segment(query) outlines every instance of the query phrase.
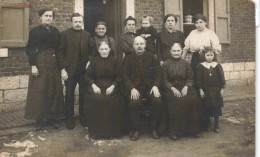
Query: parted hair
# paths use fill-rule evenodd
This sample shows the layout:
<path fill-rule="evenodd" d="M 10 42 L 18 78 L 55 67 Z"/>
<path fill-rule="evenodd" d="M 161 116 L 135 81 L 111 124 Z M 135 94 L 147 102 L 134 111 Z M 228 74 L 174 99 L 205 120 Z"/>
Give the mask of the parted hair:
<path fill-rule="evenodd" d="M 193 19 L 194 23 L 200 19 L 204 21 L 205 22 L 209 21 L 208 20 L 207 17 L 202 14 L 196 14 Z"/>
<path fill-rule="evenodd" d="M 135 21 L 135 24 L 137 24 L 137 22 L 135 18 L 131 16 L 129 16 L 124 20 L 124 24 L 126 27 L 127 21 L 131 20 Z"/>
<path fill-rule="evenodd" d="M 77 13 L 73 13 L 71 17 L 71 22 L 74 16 L 75 17 L 82 17 L 84 22 L 84 18 L 81 14 Z"/>
<path fill-rule="evenodd" d="M 218 60 L 217 59 L 217 55 L 214 48 L 210 46 L 205 47 L 202 51 L 201 56 L 201 60 L 202 62 L 206 61 L 205 55 L 207 54 L 205 53 L 209 53 L 209 52 L 214 54 L 214 56 L 213 61 L 217 62 Z"/>
<path fill-rule="evenodd" d="M 107 29 L 107 26 L 105 22 L 103 21 L 99 21 L 98 23 L 97 21 L 95 28 L 97 28 L 97 26 L 102 25 L 104 25 Z"/>
<path fill-rule="evenodd" d="M 52 11 L 53 15 L 53 19 L 55 15 L 55 13 L 52 9 L 48 8 L 44 8 L 40 10 L 39 11 L 38 13 L 40 18 L 46 11 Z"/>
<path fill-rule="evenodd" d="M 174 17 L 176 24 L 178 21 L 177 16 L 173 14 L 168 14 L 166 15 L 165 15 L 163 19 L 164 23 L 166 23 L 167 19 L 172 16 L 173 17 Z"/>

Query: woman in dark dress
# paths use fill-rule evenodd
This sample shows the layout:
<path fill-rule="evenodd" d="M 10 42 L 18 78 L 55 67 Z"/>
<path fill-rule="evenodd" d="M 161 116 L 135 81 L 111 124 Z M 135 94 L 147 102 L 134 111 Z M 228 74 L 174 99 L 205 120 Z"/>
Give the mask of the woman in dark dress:
<path fill-rule="evenodd" d="M 84 108 L 85 116 L 90 136 L 96 138 L 101 138 L 116 137 L 121 136 L 124 128 L 125 121 L 124 117 L 125 115 L 124 110 L 124 106 L 121 100 L 119 89 L 118 87 L 120 83 L 120 66 L 115 58 L 111 57 L 109 53 L 110 53 L 111 49 L 107 42 L 101 42 L 98 49 L 100 55 L 94 58 L 91 62 L 86 72 L 85 76 L 85 80 L 89 83 L 85 97 L 85 104 Z"/>
<path fill-rule="evenodd" d="M 167 14 L 164 18 L 165 28 L 162 32 L 158 33 L 158 38 L 156 43 L 157 51 L 157 59 L 159 60 L 161 67 L 163 63 L 163 62 L 170 58 L 171 56 L 169 53 L 173 43 L 181 43 L 181 44 L 183 48 L 184 42 L 184 35 L 182 31 L 176 30 L 176 23 L 178 22 L 177 18 L 178 17 L 173 14 Z"/>
<path fill-rule="evenodd" d="M 44 126 L 46 120 L 55 128 L 59 127 L 58 126 L 55 120 L 60 117 L 64 115 L 63 90 L 61 80 L 61 76 L 57 61 L 56 55 L 59 37 L 59 31 L 54 27 L 50 25 L 52 21 L 54 16 L 54 12 L 48 9 L 44 9 L 39 11 L 39 15 L 42 22 L 42 25 L 34 28 L 30 31 L 26 54 L 28 55 L 29 61 L 31 68 L 31 72 L 29 78 L 29 84 L 28 89 L 27 102 L 25 110 L 25 118 L 27 119 L 36 120 L 36 129 L 41 130 Z"/>
<path fill-rule="evenodd" d="M 116 58 L 117 58 L 116 49 L 117 46 L 116 45 L 115 40 L 111 37 L 107 35 L 106 36 L 107 27 L 106 23 L 102 21 L 98 21 L 95 28 L 96 35 L 93 37 L 92 37 L 90 42 L 92 50 L 91 51 L 91 57 L 89 58 L 99 56 L 98 47 L 98 46 L 102 41 L 106 41 L 111 46 L 111 50 L 110 55 Z"/>
<path fill-rule="evenodd" d="M 200 96 L 203 98 L 204 102 L 204 107 L 206 119 L 206 127 L 207 131 L 211 131 L 210 124 L 210 117 L 214 117 L 214 131 L 218 133 L 219 131 L 219 118 L 222 114 L 222 109 L 220 109 L 224 106 L 223 99 L 223 95 L 225 84 L 225 79 L 223 69 L 221 65 L 216 60 L 217 57 L 215 51 L 212 47 L 206 47 L 202 52 L 202 63 L 199 64 L 197 68 L 198 72 L 197 78 L 199 90 L 200 90 Z"/>
<path fill-rule="evenodd" d="M 192 70 L 189 63 L 181 58 L 182 50 L 180 43 L 174 43 L 170 51 L 171 56 L 163 65 L 163 86 L 165 91 L 163 96 L 164 100 L 168 107 L 169 122 L 168 126 L 169 130 L 169 135 L 171 139 L 175 140 L 184 135 L 188 134 L 196 137 L 200 130 L 199 129 L 198 111 L 197 107 L 199 103 L 201 103 L 199 98 L 195 90 L 192 86 L 193 82 L 193 75 Z"/>

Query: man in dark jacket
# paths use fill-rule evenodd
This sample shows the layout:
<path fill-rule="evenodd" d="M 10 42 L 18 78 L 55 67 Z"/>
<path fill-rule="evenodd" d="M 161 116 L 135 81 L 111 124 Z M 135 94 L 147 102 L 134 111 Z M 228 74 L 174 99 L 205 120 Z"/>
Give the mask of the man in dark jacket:
<path fill-rule="evenodd" d="M 61 33 L 61 36 L 59 44 L 58 53 L 58 61 L 61 67 L 61 72 L 62 78 L 65 82 L 66 90 L 65 98 L 66 112 L 66 127 L 71 130 L 75 127 L 74 118 L 73 120 L 74 114 L 74 94 L 77 83 L 79 84 L 79 111 L 80 121 L 83 126 L 84 124 L 83 112 L 84 80 L 84 73 L 87 67 L 89 48 L 90 34 L 82 29 L 83 23 L 83 16 L 78 13 L 74 13 L 71 18 L 72 23 L 72 27 L 65 31 Z"/>
<path fill-rule="evenodd" d="M 131 121 L 132 129 L 130 133 L 130 139 L 134 141 L 138 139 L 139 135 L 140 126 L 141 102 L 143 98 L 148 99 L 151 105 L 151 116 L 152 138 L 159 139 L 158 130 L 160 121 L 162 105 L 163 105 L 158 87 L 160 86 L 161 80 L 161 69 L 159 63 L 153 54 L 149 52 L 145 52 L 145 41 L 142 37 L 138 36 L 134 40 L 133 46 L 136 52 L 127 56 L 124 61 L 122 77 L 126 93 L 128 98 L 130 117 Z"/>

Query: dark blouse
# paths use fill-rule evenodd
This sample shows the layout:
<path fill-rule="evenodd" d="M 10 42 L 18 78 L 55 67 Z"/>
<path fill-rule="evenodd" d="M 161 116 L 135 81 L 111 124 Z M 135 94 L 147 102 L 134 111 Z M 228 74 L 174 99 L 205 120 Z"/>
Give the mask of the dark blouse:
<path fill-rule="evenodd" d="M 29 38 L 27 48 L 26 53 L 28 56 L 30 65 L 35 65 L 38 51 L 45 50 L 51 48 L 57 50 L 59 38 L 59 32 L 57 28 L 50 26 L 48 28 L 42 25 L 41 25 L 32 29 L 29 34 Z"/>
<path fill-rule="evenodd" d="M 203 89 L 213 87 L 219 87 L 220 89 L 225 87 L 225 79 L 223 69 L 221 65 L 221 64 L 218 63 L 213 69 L 213 67 L 207 68 L 202 65 L 203 64 L 199 64 L 197 70 L 198 70 L 197 79 L 198 83 L 198 87 Z"/>
<path fill-rule="evenodd" d="M 171 57 L 171 58 L 165 61 L 162 67 L 163 71 L 163 86 L 169 89 L 172 87 L 177 86 L 184 86 L 182 85 L 192 86 L 193 82 L 193 75 L 191 67 L 189 63 L 185 60 L 181 59 L 182 58 L 176 59 Z"/>
<path fill-rule="evenodd" d="M 111 57 L 105 58 L 99 56 L 94 58 L 93 58 L 85 74 L 85 79 L 88 84 L 89 82 L 89 85 L 92 85 L 92 83 L 95 83 L 98 87 L 103 88 L 107 88 L 112 85 L 118 86 L 118 85 L 120 81 L 120 66 L 115 58 Z"/>
<path fill-rule="evenodd" d="M 158 39 L 156 43 L 157 51 L 157 57 L 159 61 L 165 61 L 171 57 L 170 52 L 171 46 L 172 48 L 173 43 L 181 43 L 183 48 L 184 44 L 184 36 L 183 32 L 177 30 L 171 33 L 166 29 L 163 30 L 163 31 L 158 34 Z"/>
<path fill-rule="evenodd" d="M 106 35 L 103 37 L 97 36 L 97 35 L 93 37 L 92 37 L 90 42 L 91 48 L 91 57 L 89 58 L 93 57 L 91 58 L 98 56 L 99 56 L 98 48 L 98 44 L 102 42 L 103 41 L 104 41 L 108 42 L 111 49 L 110 55 L 111 55 L 116 58 L 117 58 L 117 53 L 115 40 L 113 38 Z"/>
<path fill-rule="evenodd" d="M 150 36 L 144 39 L 146 39 L 146 47 L 149 52 L 155 53 L 155 40 L 157 37 L 157 30 L 152 26 L 151 26 L 147 28 L 142 27 L 136 31 L 136 35 L 139 36 L 142 34 L 148 34 L 152 35 Z"/>
<path fill-rule="evenodd" d="M 126 32 L 128 33 L 123 34 L 121 37 L 120 45 L 122 53 L 125 53 L 126 56 L 130 54 L 135 52 L 134 48 L 133 47 L 133 43 L 136 36 L 136 34 L 131 32 Z"/>

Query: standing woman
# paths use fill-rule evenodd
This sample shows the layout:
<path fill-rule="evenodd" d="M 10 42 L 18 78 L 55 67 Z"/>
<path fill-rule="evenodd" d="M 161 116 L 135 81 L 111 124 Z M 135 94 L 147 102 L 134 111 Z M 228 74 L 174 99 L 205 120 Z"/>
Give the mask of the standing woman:
<path fill-rule="evenodd" d="M 104 41 L 108 43 L 110 45 L 111 49 L 110 55 L 116 58 L 117 58 L 116 47 L 117 47 L 114 39 L 111 37 L 107 35 L 106 36 L 107 27 L 106 23 L 102 21 L 100 21 L 96 23 L 95 31 L 96 35 L 95 36 L 91 38 L 91 47 L 92 49 L 91 53 L 91 57 L 94 57 L 99 56 L 98 47 L 99 44 Z"/>
<path fill-rule="evenodd" d="M 165 61 L 171 57 L 170 53 L 169 52 L 174 42 L 175 43 L 181 43 L 182 47 L 184 46 L 184 35 L 182 31 L 176 30 L 176 24 L 178 21 L 177 16 L 176 16 L 173 14 L 167 14 L 164 18 L 164 22 L 165 26 L 164 30 L 158 34 L 158 39 L 156 43 L 157 51 L 157 59 L 159 60 L 161 67 L 164 62 Z"/>
<path fill-rule="evenodd" d="M 55 14 L 52 10 L 48 9 L 43 9 L 39 11 L 39 14 L 42 24 L 34 28 L 30 31 L 26 54 L 27 54 L 29 59 L 29 63 L 31 67 L 31 72 L 29 78 L 29 84 L 28 89 L 27 102 L 25 110 L 25 118 L 27 119 L 36 120 L 36 130 L 42 130 L 45 124 L 46 119 L 48 124 L 50 125 L 57 130 L 58 126 L 55 120 L 63 115 L 64 111 L 63 95 L 63 91 L 61 80 L 61 76 L 57 61 L 56 55 L 58 44 L 59 37 L 59 33 L 58 29 L 50 25 L 52 22 Z"/>
<path fill-rule="evenodd" d="M 215 33 L 215 32 L 206 28 L 207 23 L 207 19 L 204 15 L 200 14 L 197 14 L 194 18 L 196 29 L 192 31 L 186 39 L 185 42 L 185 46 L 183 50 L 182 58 L 185 59 L 186 56 L 188 52 L 191 53 L 192 53 L 191 66 L 193 70 L 195 82 L 195 87 L 197 87 L 197 80 L 196 82 L 197 74 L 197 66 L 201 61 L 201 59 L 200 54 L 203 49 L 208 46 L 212 46 L 217 54 L 218 55 L 221 51 L 221 46 L 219 40 L 219 39 Z"/>

